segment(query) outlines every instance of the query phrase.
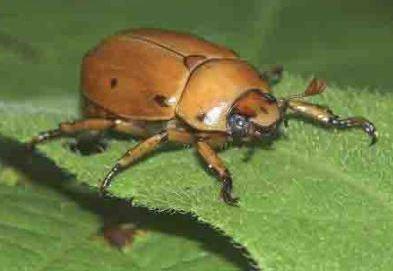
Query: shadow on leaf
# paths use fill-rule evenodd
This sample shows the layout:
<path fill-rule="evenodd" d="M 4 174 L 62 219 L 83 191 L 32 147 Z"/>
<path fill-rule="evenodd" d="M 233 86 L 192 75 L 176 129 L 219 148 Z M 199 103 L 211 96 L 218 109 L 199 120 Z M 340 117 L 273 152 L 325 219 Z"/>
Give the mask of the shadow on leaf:
<path fill-rule="evenodd" d="M 113 197 L 100 197 L 97 190 L 76 183 L 73 176 L 57 167 L 53 161 L 38 152 L 29 153 L 21 143 L 8 137 L 0 136 L 0 162 L 13 168 L 20 172 L 37 185 L 47 187 L 69 198 L 77 203 L 80 207 L 96 214 L 102 219 L 103 226 L 109 226 L 124 223 L 130 223 L 136 225 L 138 229 L 150 231 L 155 231 L 173 235 L 185 237 L 189 239 L 198 241 L 204 249 L 221 256 L 234 264 L 241 270 L 255 270 L 254 264 L 251 260 L 247 258 L 248 252 L 243 248 L 235 248 L 229 237 L 225 237 L 215 230 L 206 225 L 200 223 L 190 214 L 186 214 L 163 212 L 156 212 L 147 208 L 131 206 L 131 202 L 121 199 Z"/>

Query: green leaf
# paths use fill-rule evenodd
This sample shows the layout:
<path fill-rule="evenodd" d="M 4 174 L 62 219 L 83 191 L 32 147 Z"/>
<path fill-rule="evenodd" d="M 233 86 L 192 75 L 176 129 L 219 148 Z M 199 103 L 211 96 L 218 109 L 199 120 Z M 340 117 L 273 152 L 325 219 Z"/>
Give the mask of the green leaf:
<path fill-rule="evenodd" d="M 390 270 L 392 252 L 388 245 L 392 240 L 388 229 L 391 224 L 392 131 L 390 125 L 392 117 L 391 75 L 392 33 L 391 7 L 368 1 L 317 1 L 307 0 L 247 1 L 227 0 L 186 1 L 178 0 L 158 1 L 152 0 L 120 1 L 51 1 L 43 0 L 31 2 L 14 0 L 3 2 L 0 14 L 0 50 L 1 98 L 14 98 L 19 102 L 4 100 L 1 104 L 0 129 L 6 136 L 23 140 L 40 131 L 55 127 L 59 121 L 76 118 L 79 74 L 79 66 L 82 55 L 100 39 L 120 29 L 143 26 L 167 28 L 188 31 L 235 49 L 244 58 L 261 68 L 281 62 L 290 72 L 307 75 L 315 73 L 345 85 L 360 86 L 361 91 L 349 88 L 339 90 L 334 88 L 324 97 L 315 100 L 330 105 L 344 116 L 353 114 L 364 115 L 372 119 L 380 130 L 381 141 L 374 148 L 368 148 L 365 136 L 359 131 L 337 132 L 325 131 L 308 123 L 302 124 L 291 121 L 285 137 L 278 141 L 271 150 L 257 148 L 253 157 L 246 163 L 243 158 L 248 156 L 248 150 L 233 148 L 223 152 L 222 156 L 235 177 L 235 191 L 241 198 L 240 209 L 229 208 L 218 201 L 218 183 L 203 168 L 191 150 L 169 148 L 146 160 L 117 178 L 112 191 L 120 197 L 134 196 L 140 205 L 192 212 L 215 227 L 219 228 L 249 249 L 256 260 L 265 268 L 302 270 L 325 269 L 352 270 Z M 112 141 L 110 152 L 92 157 L 80 157 L 64 149 L 59 141 L 39 148 L 61 166 L 78 176 L 80 182 L 95 186 L 118 157 L 136 142 Z M 290 90 L 296 93 L 306 85 L 299 78 L 290 78 L 278 90 Z M 389 94 L 365 93 L 364 86 L 374 86 Z M 10 149 L 5 148 L 0 156 L 9 156 Z M 7 172 L 2 172 L 9 182 L 14 182 Z"/>
<path fill-rule="evenodd" d="M 212 231 L 180 216 L 172 215 L 155 215 L 144 209 L 127 206 L 123 203 L 112 201 L 103 201 L 91 194 L 84 193 L 63 195 L 41 187 L 23 188 L 0 185 L 0 256 L 1 270 L 11 271 L 16 270 L 119 270 L 166 270 L 170 271 L 181 270 L 217 270 L 217 265 L 222 270 L 240 270 L 242 262 L 236 262 L 237 255 L 232 253 L 233 249 L 228 248 L 227 242 Z M 121 251 L 109 245 L 99 233 L 102 225 L 109 218 L 113 220 L 120 214 L 126 215 L 122 219 L 126 222 L 136 223 L 141 228 L 137 232 L 133 243 Z M 204 238 L 200 235 L 204 235 L 210 240 L 216 242 L 223 247 L 203 246 Z M 233 256 L 232 262 L 224 257 L 227 251 Z M 68 197 L 77 196 L 76 200 Z"/>
<path fill-rule="evenodd" d="M 132 197 L 137 205 L 164 210 L 174 210 L 191 213 L 231 237 L 236 242 L 246 247 L 258 264 L 266 270 L 318 270 L 322 269 L 345 270 L 389 270 L 393 263 L 390 256 L 393 252 L 390 244 L 393 240 L 392 200 L 393 190 L 392 154 L 393 146 L 391 124 L 393 99 L 391 95 L 374 92 L 356 91 L 352 89 L 343 90 L 333 86 L 323 95 L 313 100 L 322 104 L 329 104 L 336 113 L 343 116 L 362 115 L 371 119 L 379 130 L 380 140 L 376 146 L 369 147 L 369 138 L 360 130 L 342 131 L 330 130 L 292 118 L 284 135 L 270 149 L 255 145 L 255 154 L 247 161 L 248 150 L 234 147 L 224 151 L 221 155 L 233 175 L 235 183 L 235 192 L 241 199 L 239 208 L 230 208 L 218 199 L 219 184 L 204 168 L 195 155 L 193 149 L 167 148 L 152 155 L 117 177 L 110 190 L 116 196 L 127 199 Z M 77 102 L 60 97 L 52 98 L 48 97 L 24 104 L 4 103 L 0 108 L 3 119 L 0 130 L 3 135 L 25 141 L 37 132 L 56 127 L 58 122 L 77 117 L 74 111 L 66 112 Z M 68 140 L 60 140 L 38 147 L 42 152 L 55 161 L 57 165 L 75 175 L 78 181 L 95 187 L 118 158 L 129 148 L 135 145 L 135 141 L 112 140 L 108 152 L 92 156 L 79 156 L 64 148 L 63 143 Z M 279 95 L 301 92 L 307 83 L 298 77 L 288 76 L 275 92 Z"/>

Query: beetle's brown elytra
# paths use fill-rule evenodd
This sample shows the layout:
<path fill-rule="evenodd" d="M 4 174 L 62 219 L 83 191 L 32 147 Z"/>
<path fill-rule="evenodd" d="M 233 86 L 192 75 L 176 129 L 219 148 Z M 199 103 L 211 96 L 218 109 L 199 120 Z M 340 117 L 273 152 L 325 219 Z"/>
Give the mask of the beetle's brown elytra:
<path fill-rule="evenodd" d="M 340 118 L 327 108 L 303 101 L 303 98 L 322 93 L 326 86 L 324 81 L 313 79 L 302 94 L 284 98 L 276 98 L 272 93 L 271 87 L 281 79 L 283 70 L 281 66 L 275 67 L 270 71 L 260 72 L 243 60 L 232 50 L 189 34 L 172 31 L 153 29 L 136 29 L 121 32 L 105 39 L 84 56 L 81 67 L 81 108 L 82 118 L 78 121 L 61 123 L 57 129 L 44 132 L 33 138 L 27 145 L 31 148 L 45 141 L 64 136 L 75 136 L 85 131 L 93 131 L 99 133 L 109 130 L 130 134 L 144 139 L 141 143 L 126 152 L 115 164 L 101 183 L 101 191 L 106 191 L 115 175 L 168 141 L 184 144 L 193 145 L 200 156 L 217 175 L 218 179 L 222 182 L 221 197 L 227 204 L 235 205 L 237 200 L 232 194 L 232 177 L 214 149 L 229 142 L 240 143 L 252 140 L 262 140 L 276 133 L 285 117 L 288 110 L 326 125 L 337 128 L 346 128 L 357 127 L 363 129 L 372 139 L 371 145 L 377 141 L 376 129 L 370 121 L 362 117 Z"/>

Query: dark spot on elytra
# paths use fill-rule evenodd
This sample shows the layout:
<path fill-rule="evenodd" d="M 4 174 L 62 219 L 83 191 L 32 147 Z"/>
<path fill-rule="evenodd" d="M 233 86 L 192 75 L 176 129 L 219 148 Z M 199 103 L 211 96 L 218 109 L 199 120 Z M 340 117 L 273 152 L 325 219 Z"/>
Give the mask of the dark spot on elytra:
<path fill-rule="evenodd" d="M 206 116 L 206 113 L 202 113 L 204 112 L 197 114 L 196 119 L 200 121 L 201 122 L 203 122 Z"/>
<path fill-rule="evenodd" d="M 155 95 L 154 98 L 154 100 L 159 106 L 164 107 L 168 107 L 168 105 L 166 101 L 167 99 L 168 98 L 162 95 Z"/>
<path fill-rule="evenodd" d="M 117 86 L 118 82 L 117 78 L 112 78 L 110 82 L 110 86 L 112 90 L 113 89 Z"/>

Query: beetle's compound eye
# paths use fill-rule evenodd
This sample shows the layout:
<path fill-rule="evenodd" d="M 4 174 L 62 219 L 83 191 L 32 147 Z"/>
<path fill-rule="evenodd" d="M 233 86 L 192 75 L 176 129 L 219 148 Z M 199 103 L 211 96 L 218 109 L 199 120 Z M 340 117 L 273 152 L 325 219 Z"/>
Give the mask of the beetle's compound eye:
<path fill-rule="evenodd" d="M 233 137 L 244 137 L 248 135 L 249 134 L 250 126 L 250 121 L 245 117 L 239 114 L 232 114 L 229 118 L 228 122 L 230 130 L 231 133 Z"/>

